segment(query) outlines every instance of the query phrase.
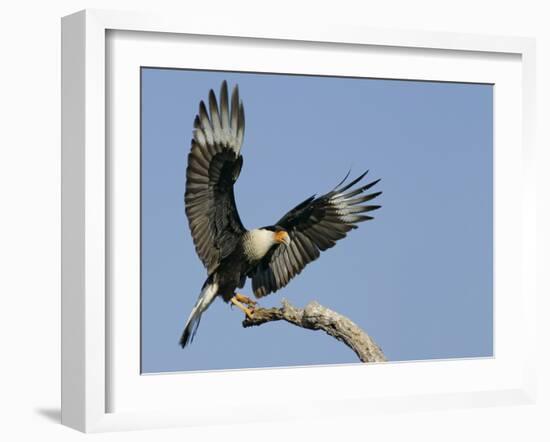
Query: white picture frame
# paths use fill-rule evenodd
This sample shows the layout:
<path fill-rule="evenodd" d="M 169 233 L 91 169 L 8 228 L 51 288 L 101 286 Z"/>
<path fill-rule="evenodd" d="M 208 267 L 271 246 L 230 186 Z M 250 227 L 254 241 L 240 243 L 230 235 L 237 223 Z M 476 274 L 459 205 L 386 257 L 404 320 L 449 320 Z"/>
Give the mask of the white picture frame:
<path fill-rule="evenodd" d="M 62 424 L 87 432 L 315 417 L 339 414 L 359 415 L 382 410 L 390 411 L 528 403 L 534 401 L 536 389 L 534 359 L 536 302 L 535 271 L 535 210 L 534 143 L 535 51 L 534 40 L 525 38 L 367 29 L 324 24 L 303 26 L 241 22 L 222 23 L 205 17 L 171 17 L 122 12 L 87 10 L 62 18 Z M 368 48 L 382 54 L 397 50 L 396 59 L 416 51 L 430 59 L 431 75 L 425 74 L 426 63 L 411 64 L 404 78 L 450 80 L 445 62 L 439 63 L 449 56 L 467 67 L 456 72 L 457 80 L 470 81 L 498 78 L 497 87 L 503 84 L 501 98 L 517 105 L 501 111 L 495 102 L 495 158 L 495 224 L 495 259 L 498 263 L 495 279 L 495 305 L 500 306 L 495 319 L 495 357 L 487 360 L 454 360 L 366 366 L 362 365 L 201 373 L 183 381 L 177 375 L 143 376 L 135 368 L 135 331 L 140 319 L 133 314 L 123 328 L 134 331 L 120 338 L 116 325 L 120 320 L 113 311 L 109 291 L 113 289 L 110 245 L 119 230 L 110 227 L 113 204 L 120 200 L 113 194 L 110 179 L 110 143 L 116 143 L 116 136 L 106 130 L 106 121 L 117 120 L 109 106 L 109 82 L 119 74 L 108 69 L 118 56 L 129 68 L 141 64 L 135 46 L 152 39 L 167 38 L 166 51 L 154 50 L 155 54 L 173 51 L 172 45 L 185 40 L 186 36 L 245 40 L 254 46 L 267 42 L 284 52 L 293 46 L 302 50 L 320 45 L 336 54 L 351 48 Z M 231 387 L 244 380 L 273 386 L 273 396 L 244 415 L 238 413 L 238 390 Z M 312 394 L 307 400 L 285 401 L 284 395 L 275 396 L 287 384 L 301 385 L 306 389 L 321 377 L 328 381 L 322 397 Z M 503 220 L 504 195 L 514 196 L 521 209 L 516 220 Z M 108 37 L 114 34 L 140 36 L 125 46 L 127 51 L 109 50 Z M 488 59 L 500 60 L 511 69 L 482 68 L 469 77 L 467 63 L 483 63 Z M 170 400 L 168 394 L 178 388 L 185 392 L 192 407 Z M 515 166 L 514 184 L 507 184 L 501 176 Z M 367 369 L 369 373 L 362 389 L 355 382 Z M 131 106 L 133 96 L 124 96 L 124 106 Z M 217 68 L 229 67 L 223 59 Z M 505 246 L 501 238 L 510 238 Z M 264 64 L 257 70 L 270 69 Z M 383 71 L 378 76 L 389 78 Z"/>

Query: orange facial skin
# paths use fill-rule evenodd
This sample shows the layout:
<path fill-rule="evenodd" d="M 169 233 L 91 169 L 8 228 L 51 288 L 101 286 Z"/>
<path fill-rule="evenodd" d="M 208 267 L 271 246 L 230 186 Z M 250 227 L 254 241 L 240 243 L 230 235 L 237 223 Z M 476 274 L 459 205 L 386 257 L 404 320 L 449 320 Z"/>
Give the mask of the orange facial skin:
<path fill-rule="evenodd" d="M 275 234 L 275 241 L 282 244 L 289 245 L 290 243 L 290 237 L 286 231 L 280 230 L 282 231 L 277 231 Z"/>

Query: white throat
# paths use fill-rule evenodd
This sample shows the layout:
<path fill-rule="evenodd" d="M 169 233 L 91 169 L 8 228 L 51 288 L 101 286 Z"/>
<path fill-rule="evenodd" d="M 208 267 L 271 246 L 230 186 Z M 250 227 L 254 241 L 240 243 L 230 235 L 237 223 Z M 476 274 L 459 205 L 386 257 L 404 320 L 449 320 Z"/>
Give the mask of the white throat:
<path fill-rule="evenodd" d="M 250 260 L 259 260 L 263 258 L 274 244 L 276 244 L 275 238 L 275 234 L 273 231 L 262 229 L 254 229 L 247 232 L 243 242 L 244 252 Z"/>

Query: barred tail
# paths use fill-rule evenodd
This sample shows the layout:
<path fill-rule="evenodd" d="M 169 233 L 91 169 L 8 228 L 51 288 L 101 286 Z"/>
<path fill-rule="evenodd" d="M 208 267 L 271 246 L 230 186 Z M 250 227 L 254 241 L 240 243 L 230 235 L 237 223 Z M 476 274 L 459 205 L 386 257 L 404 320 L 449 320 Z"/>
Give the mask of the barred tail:
<path fill-rule="evenodd" d="M 217 293 L 218 287 L 218 283 L 212 283 L 207 280 L 199 296 L 197 301 L 188 318 L 182 335 L 180 339 L 180 344 L 182 348 L 191 343 L 197 331 L 202 313 L 207 309 L 214 299 Z"/>

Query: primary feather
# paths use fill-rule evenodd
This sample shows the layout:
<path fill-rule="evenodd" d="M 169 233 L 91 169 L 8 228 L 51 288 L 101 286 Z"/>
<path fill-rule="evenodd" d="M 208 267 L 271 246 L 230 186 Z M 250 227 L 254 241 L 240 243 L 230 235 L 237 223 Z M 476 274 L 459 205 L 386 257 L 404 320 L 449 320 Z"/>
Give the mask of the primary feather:
<path fill-rule="evenodd" d="M 211 275 L 222 259 L 231 252 L 245 231 L 235 205 L 233 186 L 239 176 L 242 165 L 242 158 L 240 154 L 242 139 L 238 134 L 244 132 L 244 110 L 239 98 L 238 87 L 234 89 L 230 106 L 238 112 L 229 119 L 227 82 L 223 82 L 220 93 L 222 118 L 220 116 L 214 92 L 210 91 L 209 97 L 210 115 L 207 111 L 205 103 L 200 101 L 199 112 L 194 122 L 195 129 L 188 160 L 185 200 L 186 213 L 197 253 Z"/>
<path fill-rule="evenodd" d="M 357 227 L 357 223 L 374 218 L 364 214 L 379 209 L 380 205 L 366 205 L 362 204 L 379 196 L 381 192 L 363 194 L 380 181 L 376 180 L 355 189 L 348 190 L 365 177 L 368 171 L 341 188 L 343 181 L 335 189 L 320 197 L 311 196 L 284 215 L 276 224 L 287 231 L 291 239 L 290 246 L 285 248 L 280 246 L 273 249 L 272 253 L 264 258 L 251 274 L 254 294 L 258 297 L 262 297 L 287 285 L 291 279 L 300 273 L 306 265 L 319 257 L 321 252 L 334 246 L 337 241 L 345 237 L 348 231 Z"/>

